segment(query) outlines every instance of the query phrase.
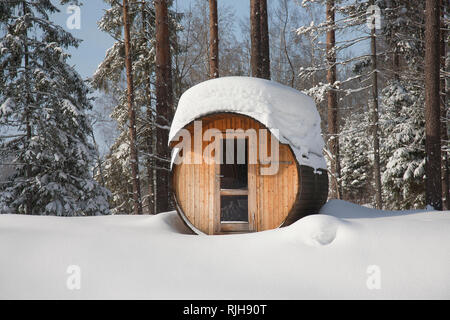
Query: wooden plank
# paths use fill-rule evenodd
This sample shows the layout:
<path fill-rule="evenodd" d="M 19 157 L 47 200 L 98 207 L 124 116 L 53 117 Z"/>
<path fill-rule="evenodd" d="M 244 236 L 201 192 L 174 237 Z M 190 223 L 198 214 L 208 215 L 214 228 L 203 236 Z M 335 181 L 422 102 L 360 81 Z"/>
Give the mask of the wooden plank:
<path fill-rule="evenodd" d="M 250 229 L 252 230 L 256 230 L 255 225 L 256 227 L 255 218 L 256 216 L 254 200 L 255 193 L 254 172 L 254 165 L 248 164 L 248 209 L 249 215 Z"/>
<path fill-rule="evenodd" d="M 289 212 L 290 206 L 288 200 L 288 192 L 292 192 L 292 188 L 288 183 L 288 169 L 289 165 L 283 165 L 282 170 L 282 183 L 284 187 L 285 192 L 283 194 L 283 210 L 282 219 L 280 220 L 284 221 L 286 218 Z M 283 160 L 287 160 L 289 158 L 287 150 L 288 151 L 289 151 L 284 145 L 282 149 L 283 151 Z"/>
<path fill-rule="evenodd" d="M 192 191 L 193 181 L 191 175 L 191 164 L 186 164 L 186 184 L 187 182 L 186 191 L 186 214 L 191 223 L 195 225 L 194 216 L 192 210 L 193 199 L 192 195 Z M 189 151 L 189 157 L 191 157 L 191 151 Z"/>
<path fill-rule="evenodd" d="M 189 171 L 188 179 L 189 183 L 189 198 L 188 200 L 190 204 L 189 206 L 190 208 L 190 214 L 191 214 L 194 225 L 198 227 L 197 222 L 195 219 L 195 194 L 194 196 L 195 190 L 195 169 L 193 164 L 194 158 L 193 145 L 191 145 L 190 156 L 190 158 L 191 164 L 188 165 Z"/>
<path fill-rule="evenodd" d="M 202 227 L 204 232 L 208 234 L 209 230 L 209 216 L 207 204 L 208 204 L 208 193 L 209 185 L 208 181 L 209 169 L 203 158 L 203 151 L 206 145 L 206 144 L 202 139 L 202 145 L 201 152 L 202 152 L 201 159 L 202 162 L 201 167 L 202 168 L 201 175 L 201 184 L 202 188 L 201 193 L 201 214 L 203 223 Z M 202 133 L 203 135 L 203 130 Z"/>
<path fill-rule="evenodd" d="M 214 194 L 215 207 L 214 214 L 214 233 L 220 232 L 220 181 L 217 177 L 220 173 L 220 164 L 216 163 L 214 165 L 215 170 L 214 175 L 214 185 L 215 183 Z M 216 151 L 220 152 L 220 149 Z"/>
<path fill-rule="evenodd" d="M 268 200 L 269 196 L 268 191 L 268 180 L 266 175 L 262 175 L 263 191 L 263 208 L 262 212 L 263 216 L 263 229 L 265 230 L 269 228 L 269 216 L 270 214 L 268 212 Z"/>
<path fill-rule="evenodd" d="M 194 170 L 194 206 L 195 220 L 196 224 L 201 230 L 201 218 L 199 212 L 200 193 L 199 173 L 199 169 L 200 169 L 198 164 L 193 164 Z M 193 157 L 196 157 L 195 153 Z"/>
<path fill-rule="evenodd" d="M 269 215 L 269 221 L 270 227 L 271 229 L 276 227 L 276 223 L 275 219 L 276 215 L 275 205 L 276 197 L 275 190 L 274 190 L 276 182 L 276 175 L 268 175 L 269 185 L 269 199 L 268 203 L 269 207 L 268 209 Z"/>
<path fill-rule="evenodd" d="M 277 188 L 276 190 L 278 199 L 277 210 L 277 225 L 278 227 L 281 223 L 283 219 L 284 207 L 284 193 L 285 195 L 287 191 L 287 187 L 283 182 L 283 166 L 286 164 L 283 164 L 284 158 L 284 150 L 280 144 L 279 149 L 279 160 L 280 160 L 277 177 Z"/>
<path fill-rule="evenodd" d="M 205 192 L 206 192 L 205 188 L 207 188 L 207 184 L 205 182 L 205 171 L 208 169 L 203 165 L 203 161 L 202 160 L 202 164 L 198 165 L 199 169 L 199 199 L 200 202 L 199 207 L 199 211 L 201 222 L 201 227 L 203 232 L 207 232 L 208 219 L 207 219 L 205 207 Z"/>
<path fill-rule="evenodd" d="M 235 222 L 237 223 L 221 223 L 220 230 L 221 233 L 226 232 L 246 232 L 251 231 L 249 227 L 249 223 L 239 222 Z"/>
<path fill-rule="evenodd" d="M 214 232 L 214 206 L 215 202 L 214 193 L 214 186 L 215 188 L 214 179 L 215 169 L 214 165 L 210 164 L 207 164 L 208 170 L 208 198 L 207 196 L 208 202 L 208 234 L 213 234 Z M 204 130 L 211 128 L 212 124 L 208 124 Z M 207 142 L 206 141 L 205 144 L 205 148 L 207 144 Z M 208 155 L 208 163 L 210 159 Z"/>
<path fill-rule="evenodd" d="M 273 191 L 274 176 L 272 175 L 266 175 L 267 179 L 267 196 L 268 200 L 267 205 L 267 209 L 266 207 L 268 218 L 268 228 L 272 229 L 273 227 L 274 229 L 274 219 L 273 202 L 274 198 Z M 271 144 L 271 138 L 272 138 L 270 133 L 268 133 L 268 144 L 267 148 L 268 150 L 268 155 L 272 155 Z M 271 165 L 267 165 L 268 168 Z"/>
<path fill-rule="evenodd" d="M 256 190 L 257 204 L 258 226 L 257 230 L 260 231 L 260 230 L 264 230 L 264 223 L 263 218 L 264 220 L 263 209 L 263 198 L 264 194 L 263 189 L 263 185 L 261 180 L 260 171 L 261 168 L 259 162 L 260 159 L 259 154 L 259 133 L 257 136 L 257 159 L 256 172 L 257 192 Z M 260 128 L 259 124 L 252 120 L 251 122 L 255 124 L 256 130 L 259 130 Z"/>
<path fill-rule="evenodd" d="M 273 193 L 274 199 L 273 203 L 274 217 L 274 228 L 278 227 L 280 224 L 280 218 L 281 214 L 280 210 L 282 205 L 281 201 L 283 192 L 285 192 L 284 186 L 280 182 L 280 175 L 281 177 L 280 168 L 280 164 L 278 164 L 278 172 L 273 176 L 274 182 Z"/>
<path fill-rule="evenodd" d="M 220 189 L 220 195 L 224 196 L 228 196 L 245 195 L 249 195 L 249 190 L 247 189 Z"/>

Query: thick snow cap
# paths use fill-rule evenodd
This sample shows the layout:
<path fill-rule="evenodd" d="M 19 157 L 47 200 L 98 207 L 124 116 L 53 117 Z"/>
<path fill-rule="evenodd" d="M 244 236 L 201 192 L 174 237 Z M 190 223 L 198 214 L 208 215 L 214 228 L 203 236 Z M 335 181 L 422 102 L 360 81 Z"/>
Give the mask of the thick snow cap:
<path fill-rule="evenodd" d="M 245 77 L 222 77 L 200 83 L 189 89 L 181 96 L 172 124 L 169 135 L 169 142 L 171 142 L 180 130 L 191 122 L 209 114 L 224 112 L 232 112 L 248 116 L 264 124 L 278 139 L 282 143 L 290 145 L 300 165 L 304 165 L 319 169 L 326 169 L 326 163 L 322 153 L 324 142 L 321 134 L 320 117 L 313 100 L 308 96 L 296 90 L 278 83 L 259 78 Z"/>

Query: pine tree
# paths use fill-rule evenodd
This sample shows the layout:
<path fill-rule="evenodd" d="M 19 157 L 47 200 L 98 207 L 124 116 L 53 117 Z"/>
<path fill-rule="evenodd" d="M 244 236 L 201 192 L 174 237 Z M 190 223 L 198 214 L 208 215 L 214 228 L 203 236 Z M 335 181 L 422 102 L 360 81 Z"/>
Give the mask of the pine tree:
<path fill-rule="evenodd" d="M 173 72 L 174 105 L 176 105 L 178 100 L 184 91 L 198 83 L 205 81 L 211 78 L 210 65 L 212 55 L 210 51 L 210 44 L 214 42 L 211 38 L 209 14 L 210 14 L 208 1 L 200 0 L 193 0 L 192 5 L 185 9 L 184 13 L 174 13 L 169 10 L 169 14 L 175 14 L 177 18 L 170 30 L 173 41 L 171 41 Z M 219 69 L 218 74 L 224 76 L 248 75 L 249 64 L 247 63 L 248 57 L 244 52 L 245 48 L 236 36 L 236 22 L 237 18 L 230 4 L 223 1 L 218 1 L 217 13 L 218 35 L 219 40 L 218 45 L 218 64 Z"/>
<path fill-rule="evenodd" d="M 132 66 L 131 58 L 130 31 L 129 5 L 128 0 L 123 0 L 123 16 L 124 36 L 125 58 L 125 64 L 127 83 L 127 103 L 128 115 L 129 137 L 130 152 L 133 190 L 134 210 L 134 214 L 142 214 L 141 191 L 139 173 L 139 161 L 137 148 L 136 125 L 136 113 L 134 103 L 134 88 Z"/>
<path fill-rule="evenodd" d="M 270 57 L 269 36 L 268 19 L 267 0 L 259 0 L 260 16 L 260 30 L 261 38 L 260 42 L 261 52 L 260 54 L 261 58 L 261 77 L 269 80 L 271 79 L 270 66 Z"/>
<path fill-rule="evenodd" d="M 448 131 L 449 126 L 448 125 L 449 120 L 448 113 L 448 105 L 446 80 L 447 78 L 446 73 L 447 69 L 446 58 L 448 54 L 447 43 L 448 39 L 446 36 L 448 33 L 446 27 L 449 23 L 446 23 L 446 17 L 448 17 L 447 11 L 449 7 L 448 1 L 441 0 L 440 3 L 441 7 L 440 28 L 441 35 L 440 44 L 440 89 L 441 129 L 441 144 L 442 148 L 441 153 L 442 187 L 443 210 L 450 210 L 450 172 L 449 168 Z"/>
<path fill-rule="evenodd" d="M 379 130 L 379 119 L 378 96 L 378 90 L 377 49 L 377 43 L 376 26 L 375 17 L 372 17 L 371 42 L 371 76 L 372 80 L 371 89 L 371 103 L 372 107 L 371 114 L 371 130 L 373 145 L 373 167 L 375 187 L 375 199 L 377 209 L 382 209 L 382 196 L 381 173 L 380 153 Z M 374 0 L 369 0 L 369 7 L 374 5 Z"/>
<path fill-rule="evenodd" d="M 91 129 L 86 113 L 92 106 L 88 97 L 89 89 L 74 69 L 67 64 L 68 54 L 64 51 L 69 47 L 78 45 L 80 41 L 49 20 L 49 15 L 58 10 L 50 1 L 9 1 L 7 5 L 0 5 L 0 24 L 5 33 L 0 42 L 0 77 L 2 85 L 0 87 L 0 125 L 8 129 L 9 134 L 0 138 L 0 150 L 9 157 L 16 167 L 15 173 L 0 185 L 0 201 L 7 212 L 67 216 L 109 214 L 107 199 L 109 192 L 94 181 L 89 171 L 95 157 L 95 150 L 89 139 Z"/>
<path fill-rule="evenodd" d="M 209 4 L 210 16 L 209 14 L 210 38 L 209 44 L 210 50 L 210 78 L 219 78 L 219 48 L 218 25 L 217 2 L 217 0 L 209 0 Z"/>
<path fill-rule="evenodd" d="M 260 0 L 250 0 L 250 21 L 251 53 L 251 75 L 254 77 L 261 77 L 262 75 L 261 47 L 261 32 L 260 9 Z"/>
<path fill-rule="evenodd" d="M 115 1 L 104 0 L 111 5 L 98 23 L 100 30 L 109 33 L 116 41 L 106 53 L 105 58 L 96 71 L 92 80 L 93 86 L 117 97 L 117 103 L 111 116 L 118 122 L 119 134 L 106 158 L 104 170 L 106 185 L 112 191 L 113 195 L 111 204 L 114 212 L 127 213 L 133 212 L 134 207 L 133 174 L 130 169 L 132 163 L 129 134 L 129 119 L 128 94 L 125 79 L 125 46 L 123 40 L 123 7 Z M 136 147 L 139 161 L 138 165 L 140 169 L 138 175 L 145 178 L 139 180 L 143 190 L 147 190 L 143 198 L 145 206 L 143 210 L 147 213 L 154 213 L 155 205 L 154 183 L 153 179 L 155 170 L 154 161 L 155 140 L 154 129 L 155 106 L 151 98 L 155 88 L 152 84 L 152 72 L 156 66 L 154 62 L 155 56 L 155 25 L 154 21 L 155 13 L 153 5 L 148 1 L 130 3 L 128 9 L 130 40 L 130 54 L 132 77 L 134 108 L 136 120 Z"/>
<path fill-rule="evenodd" d="M 173 114 L 172 70 L 170 40 L 170 33 L 168 7 L 168 0 L 154 0 L 155 9 L 156 31 L 156 82 L 155 86 L 156 104 L 156 134 L 157 140 L 156 151 L 157 155 L 156 162 L 159 171 L 157 177 L 157 212 L 162 212 L 166 211 L 170 208 L 169 195 L 169 171 L 170 153 L 168 145 L 168 137 L 170 125 Z"/>
<path fill-rule="evenodd" d="M 390 68 L 385 66 L 384 62 L 388 62 L 390 56 L 394 57 L 393 61 L 394 69 L 399 68 L 399 58 L 400 54 L 410 58 L 409 63 L 416 74 L 414 79 L 421 78 L 420 72 L 417 63 L 421 50 L 416 46 L 417 42 L 411 35 L 417 35 L 417 25 L 402 13 L 403 5 L 409 6 L 406 0 L 394 1 L 356 0 L 347 2 L 339 1 L 333 2 L 327 1 L 328 7 L 333 9 L 336 13 L 334 24 L 324 22 L 317 25 L 312 24 L 298 29 L 299 34 L 311 34 L 320 45 L 324 32 L 328 34 L 327 41 L 328 46 L 326 49 L 318 45 L 316 49 L 327 52 L 327 64 L 339 68 L 342 80 L 332 79 L 335 71 L 322 63 L 301 69 L 300 77 L 309 78 L 324 70 L 328 70 L 328 83 L 320 83 L 307 91 L 314 96 L 318 102 L 322 101 L 327 93 L 329 104 L 333 91 L 337 94 L 344 110 L 341 115 L 341 119 L 345 123 L 345 118 L 355 112 L 369 113 L 362 118 L 365 126 L 371 128 L 370 133 L 372 142 L 369 147 L 373 150 L 362 150 L 356 154 L 364 154 L 372 160 L 373 169 L 369 170 L 374 174 L 373 180 L 367 176 L 368 183 L 374 183 L 372 191 L 376 207 L 381 208 L 382 204 L 382 188 L 381 177 L 384 165 L 381 161 L 381 155 L 383 147 L 380 142 L 379 119 L 379 107 L 378 86 L 383 84 L 393 76 L 398 78 L 399 69 L 395 76 Z M 373 17 L 374 12 L 367 12 L 371 5 L 376 5 L 380 8 L 385 22 L 381 30 L 367 27 L 368 18 Z M 357 44 L 367 44 L 368 50 L 355 54 L 347 50 Z M 333 117 L 328 118 L 328 128 L 333 129 L 328 133 L 330 142 L 334 143 L 334 124 Z M 357 97 L 366 99 L 369 108 L 361 108 L 360 103 L 346 105 Z M 350 33 L 350 35 L 344 35 L 333 44 L 332 30 Z M 331 170 L 337 172 L 333 161 L 335 152 L 330 149 L 335 146 L 331 144 L 329 148 Z M 347 143 L 352 143 L 352 138 L 343 135 L 354 131 L 347 128 L 339 137 Z M 355 146 L 341 143 L 340 150 L 349 149 L 353 150 Z M 346 177 L 341 176 L 334 181 L 353 181 L 352 176 Z M 344 72 L 346 67 L 351 67 L 353 74 L 345 76 Z M 306 4 L 313 1 L 304 0 Z M 398 34 L 403 34 L 399 39 Z M 329 105 L 328 110 L 333 110 Z"/>
<path fill-rule="evenodd" d="M 435 0 L 426 0 L 425 21 L 425 67 L 424 71 L 425 77 L 425 110 L 426 144 L 426 202 L 437 210 L 442 210 L 442 193 L 441 170 L 441 143 L 440 120 L 440 72 L 440 9 L 439 2 Z"/>
<path fill-rule="evenodd" d="M 382 106 L 381 125 L 382 137 L 381 160 L 385 170 L 382 175 L 383 191 L 387 207 L 393 209 L 423 208 L 425 204 L 425 163 L 426 159 L 425 144 L 425 128 L 424 109 L 425 101 L 424 78 L 424 67 L 423 62 L 425 54 L 424 42 L 425 34 L 425 27 L 424 2 L 414 4 L 406 0 L 392 0 L 379 2 L 384 14 L 385 23 L 381 32 L 388 51 L 393 52 L 393 73 L 382 91 Z"/>
<path fill-rule="evenodd" d="M 327 143 L 331 156 L 331 174 L 334 178 L 332 181 L 332 196 L 339 199 L 341 198 L 341 187 L 339 182 L 340 176 L 339 138 L 338 108 L 337 97 L 337 93 L 335 90 L 335 83 L 337 79 L 336 64 L 335 17 L 335 4 L 334 0 L 327 0 L 326 5 L 326 17 L 328 28 L 326 35 L 326 47 L 327 69 L 327 78 L 329 89 L 327 92 L 328 109 L 328 139 Z"/>

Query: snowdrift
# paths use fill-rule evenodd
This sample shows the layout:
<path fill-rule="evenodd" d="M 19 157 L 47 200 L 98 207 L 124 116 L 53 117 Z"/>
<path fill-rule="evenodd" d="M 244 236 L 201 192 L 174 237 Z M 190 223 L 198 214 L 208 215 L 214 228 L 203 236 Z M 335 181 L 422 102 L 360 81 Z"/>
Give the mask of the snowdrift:
<path fill-rule="evenodd" d="M 342 201 L 333 200 L 327 203 L 319 215 L 308 216 L 285 228 L 251 234 L 224 236 L 191 236 L 174 211 L 154 216 L 116 216 L 69 218 L 38 216 L 0 215 L 0 299 L 129 299 L 349 299 L 450 299 L 450 212 L 428 212 L 422 211 L 386 212 L 365 208 Z M 71 290 L 67 285 L 72 275 L 70 266 L 79 266 L 80 288 Z"/>

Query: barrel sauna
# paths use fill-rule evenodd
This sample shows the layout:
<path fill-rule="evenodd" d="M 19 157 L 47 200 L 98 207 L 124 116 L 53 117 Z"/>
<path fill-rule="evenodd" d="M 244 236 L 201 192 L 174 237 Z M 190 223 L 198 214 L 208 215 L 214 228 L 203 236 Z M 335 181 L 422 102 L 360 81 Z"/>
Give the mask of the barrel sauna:
<path fill-rule="evenodd" d="M 180 115 L 181 120 L 175 115 L 170 136 L 170 144 L 174 151 L 172 156 L 171 177 L 171 187 L 173 198 L 177 212 L 190 229 L 197 234 L 226 234 L 262 231 L 286 226 L 307 215 L 317 213 L 326 200 L 328 193 L 328 178 L 326 168 L 316 168 L 301 163 L 302 158 L 294 152 L 295 147 L 278 138 L 274 133 L 273 126 L 269 128 L 250 113 L 237 107 L 229 109 L 220 106 L 208 107 L 202 106 L 203 94 L 212 99 L 224 100 L 222 95 L 216 91 L 217 87 L 209 88 L 210 84 L 206 89 L 194 91 L 194 97 L 199 100 L 188 103 L 181 98 L 179 103 L 189 106 L 193 103 L 201 109 L 188 116 Z M 251 103 L 252 97 L 248 95 L 248 90 L 256 88 L 267 90 L 267 84 L 271 90 L 271 81 L 251 78 L 243 78 L 247 88 L 241 95 Z M 228 84 L 232 92 L 235 85 L 242 86 L 241 77 L 230 77 L 235 79 Z M 207 82 L 217 82 L 216 86 L 226 89 L 227 81 L 208 80 Z M 267 110 L 256 104 L 255 108 L 260 112 L 273 112 L 273 109 Z M 277 93 L 281 85 L 277 84 L 273 89 Z M 225 101 L 221 102 L 228 105 L 234 103 Z M 191 139 L 190 143 L 183 144 L 185 140 Z M 284 128 L 278 136 L 283 137 Z"/>

